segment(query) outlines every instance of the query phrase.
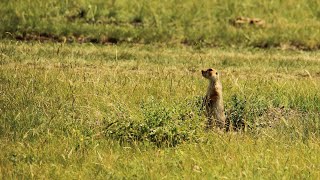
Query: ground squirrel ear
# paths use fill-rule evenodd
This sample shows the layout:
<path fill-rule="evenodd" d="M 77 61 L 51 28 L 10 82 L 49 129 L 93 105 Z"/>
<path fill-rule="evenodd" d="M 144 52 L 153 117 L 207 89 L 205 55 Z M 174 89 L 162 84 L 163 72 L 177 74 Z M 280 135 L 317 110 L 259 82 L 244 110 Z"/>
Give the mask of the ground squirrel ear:
<path fill-rule="evenodd" d="M 216 75 L 218 75 L 218 72 L 216 72 Z"/>

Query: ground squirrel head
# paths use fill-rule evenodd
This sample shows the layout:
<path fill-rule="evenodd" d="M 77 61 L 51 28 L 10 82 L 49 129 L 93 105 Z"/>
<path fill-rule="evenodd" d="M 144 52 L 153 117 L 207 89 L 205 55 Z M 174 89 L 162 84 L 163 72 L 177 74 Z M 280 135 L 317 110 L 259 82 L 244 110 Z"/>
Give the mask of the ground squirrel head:
<path fill-rule="evenodd" d="M 217 72 L 218 71 L 212 68 L 208 68 L 210 69 L 200 71 L 202 72 L 202 76 L 205 77 L 205 78 L 215 82 L 219 80 L 219 73 Z"/>

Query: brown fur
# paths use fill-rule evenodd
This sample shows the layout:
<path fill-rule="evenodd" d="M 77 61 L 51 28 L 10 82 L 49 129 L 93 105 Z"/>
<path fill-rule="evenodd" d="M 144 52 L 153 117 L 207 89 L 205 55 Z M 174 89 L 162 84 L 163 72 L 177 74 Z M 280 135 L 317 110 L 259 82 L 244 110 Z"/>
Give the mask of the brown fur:
<path fill-rule="evenodd" d="M 210 68 L 206 70 L 202 70 L 202 76 L 209 80 L 209 85 L 207 91 L 207 93 L 204 99 L 203 104 L 206 108 L 206 115 L 208 119 L 207 126 L 208 129 L 213 127 L 213 124 L 222 129 L 226 128 L 225 127 L 225 123 L 226 119 L 224 111 L 223 99 L 222 94 L 222 85 L 220 81 L 219 74 L 215 69 Z"/>
<path fill-rule="evenodd" d="M 238 17 L 234 19 L 230 19 L 229 22 L 233 25 L 237 27 L 240 27 L 244 25 L 252 25 L 262 27 L 266 26 L 265 25 L 265 21 L 261 19 L 257 18 L 242 17 Z"/>

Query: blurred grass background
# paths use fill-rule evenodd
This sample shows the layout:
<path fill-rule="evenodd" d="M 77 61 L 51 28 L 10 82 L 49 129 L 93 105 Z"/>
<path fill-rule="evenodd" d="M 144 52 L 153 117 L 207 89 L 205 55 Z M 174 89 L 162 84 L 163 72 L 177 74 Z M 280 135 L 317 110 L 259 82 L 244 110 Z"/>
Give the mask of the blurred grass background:
<path fill-rule="evenodd" d="M 117 43 L 122 42 L 145 43 L 163 42 L 168 43 L 182 43 L 195 46 L 248 46 L 266 48 L 270 47 L 293 48 L 308 50 L 320 49 L 320 2 L 316 0 L 294 0 L 282 1 L 268 0 L 260 1 L 246 0 L 237 2 L 232 0 L 215 0 L 209 1 L 201 0 L 197 1 L 191 0 L 157 0 L 153 1 L 137 0 L 128 1 L 124 0 L 112 0 L 108 1 L 98 0 L 45 0 L 2 0 L 0 4 L 0 38 L 7 38 L 44 40 L 47 38 L 58 41 L 104 43 Z M 245 25 L 241 26 L 234 26 L 229 22 L 238 17 L 260 18 L 266 22 L 264 26 Z"/>

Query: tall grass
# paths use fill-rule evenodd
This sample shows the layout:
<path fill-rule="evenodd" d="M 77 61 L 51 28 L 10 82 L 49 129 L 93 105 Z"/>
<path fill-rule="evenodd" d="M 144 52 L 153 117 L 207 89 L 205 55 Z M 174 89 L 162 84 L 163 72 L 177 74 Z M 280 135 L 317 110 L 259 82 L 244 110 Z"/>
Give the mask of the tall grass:
<path fill-rule="evenodd" d="M 83 179 L 100 178 L 167 178 L 265 178 L 318 178 L 320 169 L 319 154 L 320 121 L 319 70 L 320 64 L 318 51 L 313 52 L 243 49 L 198 49 L 184 46 L 166 47 L 162 45 L 136 45 L 102 46 L 91 44 L 84 44 L 24 43 L 12 41 L 2 41 L 0 45 L 0 78 L 1 82 L 0 111 L 0 178 L 78 178 Z M 200 75 L 200 68 L 213 67 L 221 71 L 226 112 L 232 123 L 245 122 L 246 128 L 241 131 L 222 133 L 216 131 L 204 132 L 205 117 L 201 111 L 201 96 L 205 93 L 207 82 Z"/>

